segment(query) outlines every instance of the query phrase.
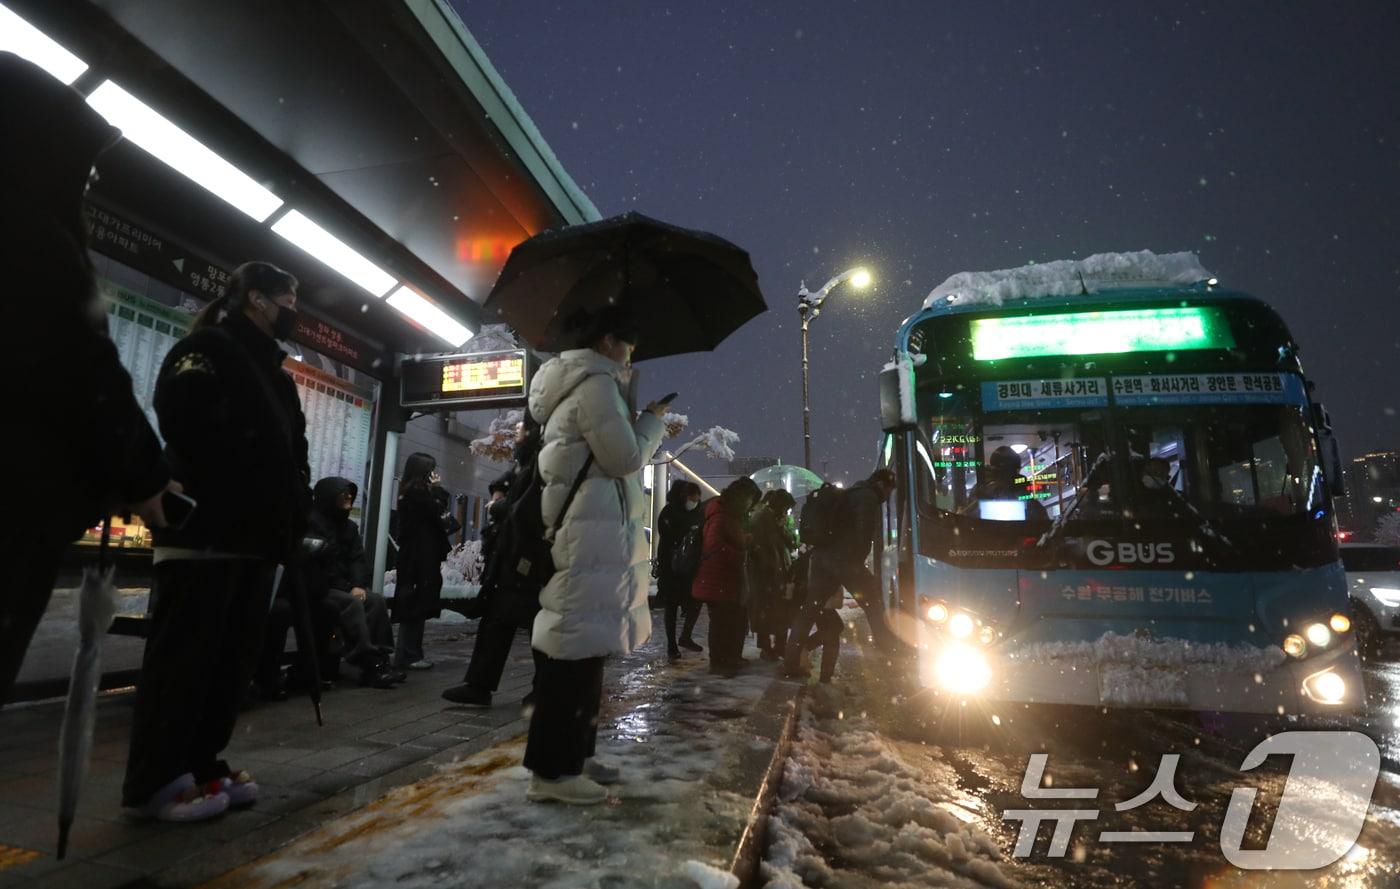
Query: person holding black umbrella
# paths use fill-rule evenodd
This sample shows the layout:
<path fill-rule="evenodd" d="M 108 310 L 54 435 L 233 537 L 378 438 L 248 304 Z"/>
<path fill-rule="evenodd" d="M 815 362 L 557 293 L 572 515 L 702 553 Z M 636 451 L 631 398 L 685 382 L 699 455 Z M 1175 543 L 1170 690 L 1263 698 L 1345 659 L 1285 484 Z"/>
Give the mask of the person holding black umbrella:
<path fill-rule="evenodd" d="M 540 594 L 541 609 L 534 622 L 531 645 L 542 654 L 524 764 L 533 774 L 527 795 L 530 800 L 594 805 L 607 799 L 605 784 L 619 780 L 618 771 L 593 760 L 606 656 L 629 653 L 650 638 L 651 623 L 648 605 L 649 553 L 644 534 L 644 504 L 640 473 L 662 441 L 666 404 L 653 402 L 634 419 L 626 400 L 631 357 L 640 337 L 635 320 L 627 311 L 616 307 L 574 317 L 570 325 L 587 348 L 570 349 L 543 365 L 530 384 L 529 411 L 542 424 L 542 448 L 537 462 L 545 484 L 540 509 L 556 570 Z"/>
<path fill-rule="evenodd" d="M 161 367 L 153 400 L 172 473 L 198 505 L 183 528 L 154 530 L 152 618 L 136 696 L 128 762 L 122 793 L 123 805 L 131 816 L 174 821 L 200 820 L 257 800 L 258 786 L 245 771 L 235 771 L 218 756 L 232 736 L 243 691 L 248 686 L 260 652 L 277 566 L 293 563 L 301 547 L 311 502 L 305 421 L 293 380 L 282 368 L 286 357 L 277 340 L 289 337 L 296 319 L 297 279 L 268 262 L 248 262 L 235 269 L 225 293 L 200 312 L 190 333 L 172 348 Z"/>

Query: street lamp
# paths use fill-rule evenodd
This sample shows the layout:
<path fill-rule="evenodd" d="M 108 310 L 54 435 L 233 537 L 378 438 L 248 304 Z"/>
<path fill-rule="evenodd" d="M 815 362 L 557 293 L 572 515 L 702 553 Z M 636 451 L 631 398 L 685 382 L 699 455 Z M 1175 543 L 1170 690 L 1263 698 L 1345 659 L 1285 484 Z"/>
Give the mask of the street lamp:
<path fill-rule="evenodd" d="M 809 381 L 809 357 L 808 336 L 810 320 L 818 315 L 824 301 L 836 287 L 849 281 L 854 288 L 862 289 L 869 286 L 872 280 L 871 272 L 861 267 L 854 267 L 846 270 L 831 279 L 816 292 L 809 292 L 803 281 L 798 292 L 798 309 L 801 326 L 802 350 L 802 391 L 803 407 L 804 467 L 810 470 L 812 465 L 810 421 Z"/>

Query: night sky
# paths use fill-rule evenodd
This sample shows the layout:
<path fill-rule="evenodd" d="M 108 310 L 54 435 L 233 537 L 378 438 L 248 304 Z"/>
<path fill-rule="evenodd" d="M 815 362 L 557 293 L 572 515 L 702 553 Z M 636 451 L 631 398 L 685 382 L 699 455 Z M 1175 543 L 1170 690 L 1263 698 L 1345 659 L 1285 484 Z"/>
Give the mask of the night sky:
<path fill-rule="evenodd" d="M 1219 5 L 861 2 L 759 4 L 538 2 L 531 0 L 453 0 L 461 15 L 571 174 L 606 216 L 632 209 L 725 236 L 749 250 L 771 308 L 714 353 L 642 363 L 644 399 L 675 389 L 695 428 L 721 424 L 741 433 L 740 454 L 801 461 L 800 352 L 794 294 L 804 279 L 813 290 L 849 265 L 867 264 L 878 277 L 873 291 L 839 290 L 812 326 L 814 468 L 850 478 L 870 471 L 878 438 L 876 371 L 888 359 L 897 327 L 948 274 L 1124 250 L 1195 251 L 1223 283 L 1269 300 L 1291 325 L 1348 454 L 1398 446 L 1400 339 L 1395 322 L 1400 264 L 1400 3 L 1239 3 Z"/>

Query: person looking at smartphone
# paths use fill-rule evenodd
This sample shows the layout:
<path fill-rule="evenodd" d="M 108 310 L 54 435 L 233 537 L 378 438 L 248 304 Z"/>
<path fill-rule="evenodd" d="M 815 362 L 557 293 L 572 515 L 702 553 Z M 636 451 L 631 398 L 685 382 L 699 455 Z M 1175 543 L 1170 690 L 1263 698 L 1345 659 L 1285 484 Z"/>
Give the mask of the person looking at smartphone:
<path fill-rule="evenodd" d="M 297 279 L 267 262 L 248 262 L 234 270 L 225 293 L 199 313 L 189 334 L 170 350 L 158 375 L 154 403 L 171 471 L 197 505 L 185 526 L 154 531 L 152 619 L 138 686 L 122 804 L 132 816 L 174 821 L 201 820 L 256 801 L 259 789 L 249 774 L 217 758 L 232 736 L 243 692 L 255 670 L 278 564 L 289 564 L 300 550 L 311 503 L 304 416 L 278 340 L 289 337 L 296 319 Z"/>

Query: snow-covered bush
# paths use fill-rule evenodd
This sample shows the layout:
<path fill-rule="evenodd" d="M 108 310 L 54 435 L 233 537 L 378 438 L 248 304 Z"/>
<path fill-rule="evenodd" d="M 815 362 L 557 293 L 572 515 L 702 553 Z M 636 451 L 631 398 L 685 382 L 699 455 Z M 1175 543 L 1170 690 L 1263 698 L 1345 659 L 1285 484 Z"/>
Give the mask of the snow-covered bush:
<path fill-rule="evenodd" d="M 480 582 L 484 561 L 481 541 L 477 539 L 458 545 L 448 555 L 444 563 L 444 575 L 454 571 L 461 579 L 458 583 L 475 584 Z"/>
<path fill-rule="evenodd" d="M 470 444 L 470 451 L 473 455 L 498 462 L 508 462 L 513 458 L 515 445 L 517 440 L 517 426 L 523 419 L 523 410 L 517 409 L 505 412 L 492 419 L 486 436 L 473 440 Z"/>

